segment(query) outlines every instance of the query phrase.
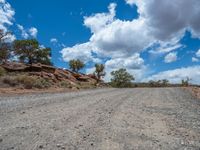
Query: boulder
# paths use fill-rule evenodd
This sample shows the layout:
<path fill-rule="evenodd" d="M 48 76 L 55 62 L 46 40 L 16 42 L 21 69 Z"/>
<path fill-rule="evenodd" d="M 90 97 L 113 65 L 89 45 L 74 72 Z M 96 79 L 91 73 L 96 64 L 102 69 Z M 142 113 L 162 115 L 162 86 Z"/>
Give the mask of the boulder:
<path fill-rule="evenodd" d="M 42 71 L 42 67 L 41 64 L 31 64 L 30 66 L 29 64 L 26 70 L 26 71 L 33 72 L 41 72 Z"/>
<path fill-rule="evenodd" d="M 98 80 L 96 76 L 93 74 L 88 74 L 87 76 L 90 78 L 95 79 L 93 80 Z"/>
<path fill-rule="evenodd" d="M 88 82 L 89 79 L 91 79 L 87 76 L 80 76 L 76 78 L 78 79 L 76 80 L 84 82 Z"/>
<path fill-rule="evenodd" d="M 66 70 L 60 69 L 56 69 L 56 70 L 54 74 L 55 76 L 61 80 L 63 80 L 60 78 L 68 79 L 73 82 L 77 82 L 77 80 L 73 75 L 72 73 Z"/>
<path fill-rule="evenodd" d="M 50 73 L 55 73 L 56 69 L 55 67 L 47 65 L 41 65 L 43 71 Z"/>
<path fill-rule="evenodd" d="M 24 71 L 28 68 L 28 66 L 22 63 L 8 62 L 6 63 L 1 65 L 3 68 L 9 72 Z"/>

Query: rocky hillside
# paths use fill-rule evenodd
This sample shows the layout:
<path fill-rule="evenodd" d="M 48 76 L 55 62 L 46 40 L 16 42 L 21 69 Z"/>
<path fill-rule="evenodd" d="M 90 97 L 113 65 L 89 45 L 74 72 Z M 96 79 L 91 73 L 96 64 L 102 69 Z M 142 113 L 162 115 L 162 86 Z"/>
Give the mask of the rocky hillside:
<path fill-rule="evenodd" d="M 8 63 L 1 65 L 0 66 L 2 71 L 0 79 L 1 86 L 0 87 L 6 87 L 10 86 L 15 87 L 19 87 L 31 89 L 34 88 L 44 88 L 55 87 L 60 88 L 58 87 L 67 88 L 73 88 L 77 89 L 82 88 L 93 88 L 100 85 L 101 84 L 97 83 L 97 78 L 93 75 L 89 75 L 77 73 L 73 72 L 69 70 L 58 68 L 51 66 L 40 64 L 35 64 L 29 65 L 22 63 L 16 63 L 10 62 L 12 63 Z"/>

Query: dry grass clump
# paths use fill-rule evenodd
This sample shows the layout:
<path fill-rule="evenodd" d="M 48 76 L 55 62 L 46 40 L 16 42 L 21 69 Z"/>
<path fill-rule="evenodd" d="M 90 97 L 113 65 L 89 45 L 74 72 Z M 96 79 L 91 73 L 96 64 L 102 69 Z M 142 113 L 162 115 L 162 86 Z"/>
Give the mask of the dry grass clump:
<path fill-rule="evenodd" d="M 6 70 L 0 66 L 0 77 L 5 75 L 6 74 Z"/>
<path fill-rule="evenodd" d="M 18 87 L 22 87 L 26 89 L 39 88 L 39 89 L 51 87 L 52 84 L 48 81 L 42 78 L 37 77 L 33 76 L 29 76 L 25 74 L 18 74 L 20 75 L 12 76 L 4 76 L 2 80 L 3 82 L 4 83 L 9 85 L 13 87 L 18 86 Z"/>
<path fill-rule="evenodd" d="M 96 86 L 97 85 L 87 82 L 80 82 L 77 87 L 79 89 L 86 89 L 95 88 Z"/>
<path fill-rule="evenodd" d="M 41 78 L 37 78 L 34 83 L 33 86 L 33 87 L 41 89 L 46 88 L 52 87 L 50 86 L 54 85 L 49 81 L 45 79 Z"/>
<path fill-rule="evenodd" d="M 13 76 L 6 76 L 2 77 L 2 82 L 5 84 L 7 84 L 13 87 L 17 85 L 18 84 L 16 80 Z"/>
<path fill-rule="evenodd" d="M 70 82 L 66 81 L 62 81 L 58 83 L 60 84 L 58 86 L 62 88 L 72 88 L 72 86 Z"/>

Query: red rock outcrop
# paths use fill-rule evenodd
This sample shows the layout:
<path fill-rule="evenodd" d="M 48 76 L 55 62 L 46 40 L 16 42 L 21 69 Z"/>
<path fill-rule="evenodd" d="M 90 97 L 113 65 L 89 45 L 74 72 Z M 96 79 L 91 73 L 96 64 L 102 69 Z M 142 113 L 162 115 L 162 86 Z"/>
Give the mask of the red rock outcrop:
<path fill-rule="evenodd" d="M 53 81 L 54 83 L 58 83 L 62 81 L 64 81 L 68 82 L 73 85 L 77 85 L 78 83 L 83 82 L 91 84 L 93 84 L 93 85 L 97 83 L 97 80 L 95 76 L 93 75 L 88 75 L 76 73 L 69 70 L 58 68 L 51 66 L 40 64 L 30 64 L 32 65 L 26 64 L 13 62 L 9 62 L 0 66 L 7 70 L 7 72 L 26 72 L 31 76 L 36 76 Z"/>

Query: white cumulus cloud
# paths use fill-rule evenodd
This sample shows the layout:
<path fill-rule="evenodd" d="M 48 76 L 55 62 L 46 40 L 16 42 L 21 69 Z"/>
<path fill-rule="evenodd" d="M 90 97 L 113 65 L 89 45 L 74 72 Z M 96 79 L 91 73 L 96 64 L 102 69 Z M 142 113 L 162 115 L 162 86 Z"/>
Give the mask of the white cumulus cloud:
<path fill-rule="evenodd" d="M 171 63 L 177 61 L 177 52 L 172 52 L 168 54 L 165 56 L 164 62 L 167 63 Z"/>
<path fill-rule="evenodd" d="M 55 38 L 51 38 L 50 41 L 52 43 L 57 43 L 59 41 Z"/>
<path fill-rule="evenodd" d="M 65 48 L 61 51 L 61 53 L 63 57 L 64 61 L 68 62 L 73 59 L 79 59 L 85 62 L 86 63 L 90 61 L 97 62 L 101 62 L 101 60 L 92 56 L 92 45 L 89 43 L 86 43 L 82 44 L 78 44 L 73 47 Z"/>
<path fill-rule="evenodd" d="M 14 10 L 9 3 L 4 0 L 1 0 L 0 3 L 0 29 L 5 30 L 3 31 L 7 31 L 7 26 L 11 25 L 14 23 L 12 22 L 14 19 L 15 12 Z"/>
<path fill-rule="evenodd" d="M 90 67 L 92 68 L 87 68 L 86 70 L 86 74 L 93 74 L 95 71 L 95 67 Z"/>
<path fill-rule="evenodd" d="M 17 25 L 18 28 L 21 32 L 21 36 L 26 39 L 30 36 L 28 34 L 22 25 L 18 24 Z"/>
<path fill-rule="evenodd" d="M 136 4 L 139 10 L 140 15 L 144 18 L 145 18 L 146 22 L 150 28 L 150 31 L 152 35 L 159 40 L 165 41 L 168 40 L 176 40 L 181 39 L 179 38 L 183 36 L 185 30 L 187 29 L 192 31 L 193 35 L 199 37 L 200 35 L 200 23 L 198 18 L 200 18 L 200 1 L 198 0 L 173 0 L 175 1 L 167 0 L 125 0 L 131 4 Z M 169 10 L 170 7 L 170 12 Z"/>
<path fill-rule="evenodd" d="M 32 27 L 28 30 L 30 35 L 31 36 L 35 38 L 37 37 L 38 32 L 37 28 L 33 27 Z"/>
<path fill-rule="evenodd" d="M 192 57 L 192 62 L 199 62 L 199 59 L 195 57 Z"/>
<path fill-rule="evenodd" d="M 68 47 L 63 49 L 61 53 L 65 61 L 69 61 L 71 59 L 77 58 L 82 59 L 87 62 L 90 61 L 96 62 L 100 62 L 101 58 L 109 58 L 105 63 L 107 70 L 112 71 L 109 69 L 116 69 L 120 67 L 125 67 L 134 70 L 138 70 L 144 66 L 144 60 L 140 56 L 138 52 L 147 47 L 148 47 L 149 41 L 151 39 L 145 31 L 142 31 L 142 26 L 145 26 L 143 20 L 125 21 L 120 20 L 115 18 L 116 13 L 115 9 L 117 4 L 111 3 L 108 8 L 108 13 L 99 13 L 88 17 L 84 17 L 84 25 L 91 29 L 92 35 L 90 39 L 87 43 L 79 44 L 72 47 Z M 97 57 L 92 54 L 95 53 Z M 116 63 L 118 65 L 113 65 Z"/>
<path fill-rule="evenodd" d="M 106 73 L 105 80 L 108 81 L 112 78 L 111 77 L 110 73 L 114 70 L 116 70 L 120 68 L 126 68 L 129 73 L 131 73 L 135 77 L 137 81 L 141 80 L 144 76 L 145 75 L 145 71 L 147 71 L 147 69 L 144 65 L 144 60 L 141 58 L 139 53 L 135 53 L 134 55 L 126 58 L 119 58 L 121 57 L 111 59 L 109 60 L 105 63 Z"/>
<path fill-rule="evenodd" d="M 17 23 L 17 27 L 21 32 L 21 36 L 25 39 L 32 38 L 36 38 L 38 33 L 38 32 L 37 28 L 33 27 L 29 28 L 30 29 L 25 29 L 22 25 L 18 24 Z"/>
<path fill-rule="evenodd" d="M 199 57 L 200 57 L 200 49 L 196 52 L 196 56 Z"/>
<path fill-rule="evenodd" d="M 106 63 L 106 67 L 115 69 L 118 68 L 122 68 L 135 69 L 139 69 L 144 65 L 144 61 L 137 52 L 136 54 L 135 54 L 132 56 L 125 58 L 127 59 L 122 58 L 118 57 L 120 58 L 114 58 L 110 60 L 109 59 Z"/>
<path fill-rule="evenodd" d="M 193 37 L 200 37 L 200 1 L 198 0 L 173 0 L 175 1 L 167 0 L 126 0 L 126 3 L 130 5 L 136 5 L 138 9 L 139 17 L 129 21 L 116 18 L 116 9 L 117 5 L 115 3 L 111 3 L 108 7 L 108 12 L 99 13 L 84 17 L 84 25 L 91 30 L 91 36 L 89 40 L 85 43 L 77 44 L 71 47 L 67 47 L 62 50 L 62 55 L 64 60 L 68 61 L 70 57 L 75 58 L 80 58 L 86 61 L 95 61 L 96 59 L 100 59 L 104 57 L 109 58 L 106 62 L 107 70 L 115 69 L 120 68 L 120 66 L 127 68 L 131 72 L 136 66 L 136 69 L 142 77 L 146 72 L 143 71 L 146 66 L 143 61 L 142 65 L 136 65 L 132 62 L 138 63 L 138 59 L 134 58 L 138 53 L 140 59 L 142 59 L 139 54 L 147 48 L 157 43 L 159 45 L 156 49 L 152 49 L 151 52 L 163 54 L 168 53 L 164 61 L 167 63 L 173 62 L 177 60 L 177 53 L 171 51 L 175 51 L 183 46 L 179 41 L 184 35 L 186 30 L 191 31 Z M 114 67 L 111 65 L 115 63 L 119 63 Z"/>
<path fill-rule="evenodd" d="M 189 82 L 196 84 L 200 84 L 199 75 L 200 77 L 200 66 L 194 66 L 190 67 L 180 68 L 178 69 L 170 70 L 162 72 L 159 73 L 151 76 L 143 80 L 145 81 L 156 80 L 154 81 L 158 80 L 167 79 L 172 83 L 181 83 L 181 80 L 189 78 L 191 81 Z"/>
<path fill-rule="evenodd" d="M 7 0 L 0 0 L 0 29 L 4 31 L 5 32 L 9 31 L 8 30 L 8 27 L 12 25 L 13 25 L 14 18 L 15 12 L 15 11 L 8 2 L 5 1 Z M 15 35 L 8 34 L 5 38 L 6 43 L 7 42 L 11 42 L 15 40 L 16 39 Z"/>
<path fill-rule="evenodd" d="M 115 13 L 116 4 L 115 3 L 111 3 L 108 8 L 109 9 L 109 13 L 98 13 L 89 17 L 84 17 L 84 25 L 89 28 L 90 28 L 93 33 L 97 32 L 103 28 L 107 27 L 105 26 L 113 22 L 115 15 L 116 11 Z"/>
<path fill-rule="evenodd" d="M 154 54 L 163 54 L 168 53 L 175 50 L 179 49 L 179 48 L 183 47 L 183 45 L 179 43 L 164 43 L 162 44 L 157 48 L 149 51 L 149 53 Z"/>

